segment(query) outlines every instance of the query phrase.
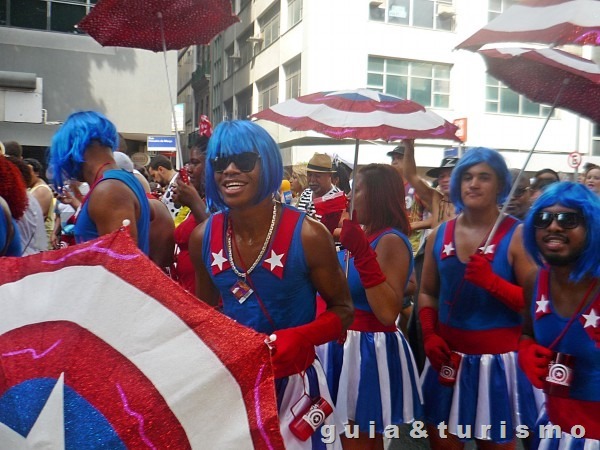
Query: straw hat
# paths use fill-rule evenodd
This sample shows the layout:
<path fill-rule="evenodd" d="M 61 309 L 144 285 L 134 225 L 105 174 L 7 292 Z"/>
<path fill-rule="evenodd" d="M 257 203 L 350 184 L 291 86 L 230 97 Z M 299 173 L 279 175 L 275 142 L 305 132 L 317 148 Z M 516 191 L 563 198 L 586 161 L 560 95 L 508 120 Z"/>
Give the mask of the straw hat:
<path fill-rule="evenodd" d="M 306 169 L 308 172 L 327 173 L 331 173 L 335 172 L 332 168 L 332 161 L 330 156 L 326 154 L 320 153 L 315 153 L 308 163 Z"/>

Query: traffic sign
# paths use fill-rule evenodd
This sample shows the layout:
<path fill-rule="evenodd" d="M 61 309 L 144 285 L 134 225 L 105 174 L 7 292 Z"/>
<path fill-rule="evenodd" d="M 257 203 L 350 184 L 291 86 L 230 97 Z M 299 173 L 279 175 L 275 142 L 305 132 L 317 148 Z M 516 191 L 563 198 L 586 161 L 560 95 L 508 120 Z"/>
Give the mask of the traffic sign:
<path fill-rule="evenodd" d="M 582 159 L 582 154 L 576 151 L 575 152 L 571 152 L 568 156 L 568 162 L 569 166 L 573 168 L 577 168 L 581 165 Z"/>

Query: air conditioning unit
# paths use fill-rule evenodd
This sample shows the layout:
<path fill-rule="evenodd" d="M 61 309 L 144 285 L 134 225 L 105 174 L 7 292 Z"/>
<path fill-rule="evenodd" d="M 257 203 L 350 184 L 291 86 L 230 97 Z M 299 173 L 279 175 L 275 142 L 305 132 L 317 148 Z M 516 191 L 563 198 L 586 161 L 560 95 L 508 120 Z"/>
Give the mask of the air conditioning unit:
<path fill-rule="evenodd" d="M 456 15 L 456 11 L 455 6 L 451 4 L 439 3 L 437 5 L 437 11 L 436 11 L 438 16 L 443 19 L 448 19 L 452 18 Z"/>
<path fill-rule="evenodd" d="M 234 61 L 242 59 L 240 58 L 242 57 L 238 54 L 237 53 L 229 55 L 228 54 L 228 58 L 231 60 L 235 60 Z"/>
<path fill-rule="evenodd" d="M 260 35 L 256 36 L 252 36 L 247 38 L 246 41 L 250 43 L 257 44 L 259 44 L 263 42 L 264 40 L 262 33 Z"/>

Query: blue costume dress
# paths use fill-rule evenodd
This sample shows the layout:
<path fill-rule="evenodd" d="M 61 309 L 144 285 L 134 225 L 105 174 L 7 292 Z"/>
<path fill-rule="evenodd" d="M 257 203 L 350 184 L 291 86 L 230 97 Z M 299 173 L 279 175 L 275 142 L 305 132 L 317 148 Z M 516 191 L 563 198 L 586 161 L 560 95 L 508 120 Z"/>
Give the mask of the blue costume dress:
<path fill-rule="evenodd" d="M 12 218 L 10 219 L 12 223 L 13 234 L 11 242 L 7 245 L 6 241 L 8 233 L 8 225 L 6 221 L 6 217 L 1 207 L 0 210 L 0 251 L 6 246 L 6 252 L 2 255 L 0 252 L 0 256 L 22 256 L 22 250 L 21 241 L 17 222 Z"/>
<path fill-rule="evenodd" d="M 386 327 L 374 316 L 352 257 L 349 264 L 348 281 L 355 309 L 355 320 L 349 329 L 344 343 L 330 342 L 319 347 L 319 355 L 325 369 L 329 386 L 336 405 L 336 409 L 343 423 L 354 422 L 359 425 L 360 430 L 366 432 L 370 430 L 370 422 L 374 420 L 376 433 L 383 433 L 386 426 L 408 423 L 420 418 L 422 411 L 422 399 L 416 366 L 413 355 L 405 338 L 396 326 Z M 369 245 L 374 249 L 384 235 L 392 233 L 400 237 L 406 245 L 410 255 L 409 275 L 413 268 L 412 247 L 407 237 L 396 229 L 387 229 L 376 236 Z M 337 254 L 341 265 L 345 265 L 344 258 L 346 252 L 342 251 Z"/>
<path fill-rule="evenodd" d="M 208 219 L 203 244 L 203 260 L 214 284 L 220 292 L 225 314 L 238 322 L 259 332 L 269 335 L 277 330 L 301 325 L 314 321 L 316 313 L 316 292 L 311 280 L 301 241 L 301 228 L 306 214 L 286 205 L 282 205 L 282 214 L 272 240 L 262 260 L 245 280 L 254 292 L 244 300 L 239 300 L 232 291 L 239 280 L 231 268 L 228 258 L 226 239 L 228 222 L 226 213 L 221 212 L 214 214 Z M 291 433 L 289 426 L 308 398 L 321 396 L 333 406 L 322 367 L 316 358 L 314 362 L 305 372 L 276 380 L 276 390 L 281 432 L 287 449 L 323 449 L 339 448 L 339 439 L 327 445 L 322 442 L 319 429 L 306 441 L 301 441 Z M 329 425 L 334 424 L 334 413 L 324 423 Z"/>
<path fill-rule="evenodd" d="M 436 426 L 443 421 L 448 427 L 448 432 L 466 440 L 473 439 L 491 440 L 498 443 L 510 441 L 514 438 L 515 427 L 522 425 L 532 428 L 536 421 L 539 406 L 542 402 L 541 391 L 536 393 L 517 363 L 517 350 L 521 332 L 522 319 L 520 314 L 506 306 L 483 289 L 464 280 L 466 264 L 457 258 L 454 234 L 456 218 L 440 225 L 433 248 L 433 256 L 436 260 L 440 279 L 437 333 L 446 341 L 451 350 L 462 355 L 454 386 L 444 386 L 438 382 L 438 373 L 427 361 L 422 377 L 426 421 Z M 516 219 L 508 216 L 503 219 L 484 256 L 490 260 L 494 273 L 512 283 L 516 283 L 512 267 L 508 261 L 508 250 L 512 236 L 518 224 Z"/>
<path fill-rule="evenodd" d="M 134 193 L 140 205 L 140 216 L 136 223 L 138 239 L 138 246 L 147 256 L 149 252 L 150 209 L 150 207 L 146 196 L 142 186 L 132 173 L 119 169 L 114 169 L 104 172 L 103 177 L 95 183 L 86 199 L 87 200 L 97 184 L 105 180 L 110 179 L 119 180 L 128 186 Z M 99 237 L 96 225 L 90 218 L 88 210 L 89 204 L 84 200 L 81 210 L 78 215 L 75 226 L 75 236 L 78 243 L 85 242 Z"/>
<path fill-rule="evenodd" d="M 600 295 L 588 303 L 569 325 L 570 317 L 559 316 L 554 308 L 549 286 L 550 280 L 548 269 L 542 268 L 538 274 L 531 310 L 535 338 L 538 344 L 549 348 L 568 325 L 566 332 L 551 349 L 574 357 L 574 361 L 568 397 L 562 397 L 551 394 L 546 394 L 545 412 L 536 425 L 535 431 L 539 432 L 539 426 L 558 425 L 562 432 L 557 438 L 554 434 L 544 438 L 536 432 L 536 448 L 544 450 L 600 450 L 600 341 L 600 334 L 597 330 L 600 326 Z M 574 434 L 578 434 L 585 429 L 585 436 L 580 438 L 572 436 L 571 431 L 576 424 L 583 429 L 574 429 Z M 555 368 L 557 375 L 561 375 L 561 368 Z"/>

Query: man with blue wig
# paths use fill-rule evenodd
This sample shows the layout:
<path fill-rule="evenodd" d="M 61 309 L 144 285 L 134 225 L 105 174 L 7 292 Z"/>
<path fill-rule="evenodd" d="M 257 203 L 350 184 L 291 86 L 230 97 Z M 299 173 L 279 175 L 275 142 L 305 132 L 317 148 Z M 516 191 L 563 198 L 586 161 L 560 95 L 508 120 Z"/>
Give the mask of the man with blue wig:
<path fill-rule="evenodd" d="M 58 189 L 71 179 L 87 182 L 90 186 L 90 192 L 84 199 L 75 224 L 75 237 L 78 242 L 84 242 L 114 231 L 122 227 L 125 220 L 129 221 L 129 232 L 143 253 L 149 254 L 150 208 L 142 186 L 132 173 L 119 168 L 113 157 L 113 150 L 119 146 L 119 137 L 115 126 L 101 113 L 90 111 L 72 113 L 53 137 L 49 155 L 49 164 L 54 174 L 54 184 Z"/>
<path fill-rule="evenodd" d="M 600 448 L 600 325 L 600 199 L 584 185 L 570 182 L 561 182 L 550 185 L 533 205 L 525 221 L 524 240 L 526 249 L 540 268 L 528 277 L 524 290 L 528 305 L 522 339 L 519 348 L 519 363 L 533 384 L 544 389 L 546 396 L 545 413 L 536 426 L 538 449 L 582 449 Z M 550 432 L 550 424 L 555 427 L 556 432 Z"/>
<path fill-rule="evenodd" d="M 300 433 L 294 416 L 301 418 L 303 409 L 310 407 L 308 399 L 333 406 L 322 367 L 315 357 L 315 346 L 340 338 L 352 321 L 353 311 L 348 286 L 337 259 L 332 239 L 325 227 L 296 209 L 279 202 L 277 194 L 283 174 L 282 160 L 277 144 L 263 128 L 249 121 L 232 121 L 219 124 L 210 139 L 206 157 L 206 203 L 214 214 L 194 230 L 189 241 L 190 255 L 196 271 L 196 294 L 209 305 L 221 306 L 224 313 L 244 325 L 264 334 L 271 349 L 280 421 L 280 428 L 287 448 L 304 449 L 324 447 L 317 423 L 310 431 L 311 435 Z M 328 306 L 326 312 L 316 317 L 316 294 L 317 290 Z M 333 416 L 329 416 L 326 423 L 332 423 Z"/>
<path fill-rule="evenodd" d="M 426 420 L 432 449 L 462 449 L 466 440 L 475 439 L 479 448 L 514 448 L 516 426 L 534 426 L 537 410 L 533 388 L 517 365 L 517 352 L 520 336 L 524 303 L 521 285 L 534 266 L 523 248 L 521 224 L 511 216 L 501 216 L 498 229 L 490 239 L 490 233 L 500 214 L 498 206 L 504 202 L 510 190 L 511 177 L 505 162 L 499 152 L 486 148 L 474 148 L 466 152 L 452 171 L 450 186 L 450 197 L 459 214 L 456 218 L 441 224 L 428 238 L 419 297 L 419 316 L 422 326 L 425 352 L 428 358 L 422 378 Z"/>

